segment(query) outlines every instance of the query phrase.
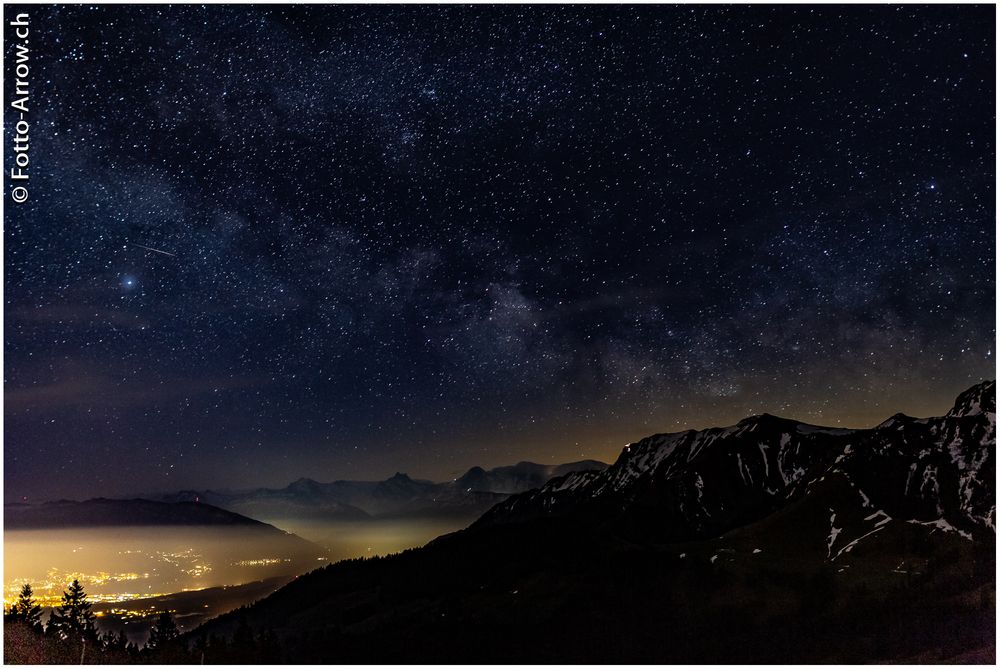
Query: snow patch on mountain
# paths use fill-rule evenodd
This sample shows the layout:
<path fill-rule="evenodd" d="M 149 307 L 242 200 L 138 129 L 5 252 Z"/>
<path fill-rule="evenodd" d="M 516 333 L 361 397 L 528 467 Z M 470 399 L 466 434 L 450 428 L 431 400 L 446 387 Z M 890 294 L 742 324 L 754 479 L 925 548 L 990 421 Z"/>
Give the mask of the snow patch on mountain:
<path fill-rule="evenodd" d="M 972 542 L 973 538 L 971 533 L 956 528 L 943 518 L 941 518 L 931 521 L 920 521 L 915 519 L 907 520 L 908 523 L 931 527 L 946 532 L 956 533 L 966 539 Z"/>
<path fill-rule="evenodd" d="M 836 516 L 835 512 L 831 507 L 830 512 L 831 512 L 830 521 L 830 530 L 827 541 L 827 557 L 830 558 L 832 553 L 832 549 L 835 542 L 842 529 L 835 526 Z"/>

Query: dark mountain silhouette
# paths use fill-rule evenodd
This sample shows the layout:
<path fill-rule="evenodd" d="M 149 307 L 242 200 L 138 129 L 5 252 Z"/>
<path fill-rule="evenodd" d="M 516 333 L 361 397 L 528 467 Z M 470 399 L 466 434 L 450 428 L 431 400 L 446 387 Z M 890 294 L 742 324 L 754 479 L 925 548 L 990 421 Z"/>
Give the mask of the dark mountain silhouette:
<path fill-rule="evenodd" d="M 307 519 L 362 520 L 370 518 L 448 516 L 471 520 L 510 495 L 543 486 L 550 478 L 579 470 L 599 470 L 608 467 L 604 463 L 588 460 L 560 465 L 544 465 L 528 462 L 487 470 L 475 467 L 454 481 L 439 483 L 412 478 L 401 472 L 383 481 L 338 481 L 323 483 L 307 478 L 302 478 L 281 489 L 262 488 L 245 491 L 184 491 L 162 497 L 165 501 L 191 501 L 198 500 L 253 517 L 269 519 L 288 518 Z"/>
<path fill-rule="evenodd" d="M 839 431 L 767 415 L 751 417 L 731 427 L 657 435 L 628 446 L 608 470 L 568 474 L 497 504 L 470 528 L 388 558 L 344 561 L 301 577 L 262 601 L 209 622 L 187 636 L 231 635 L 238 629 L 270 630 L 282 640 L 284 662 L 574 663 L 725 663 L 994 662 L 995 650 L 995 383 L 986 381 L 963 393 L 945 417 L 920 419 L 897 415 L 872 429 Z M 206 661 L 227 661 L 222 651 Z"/>
<path fill-rule="evenodd" d="M 255 544 L 262 542 L 278 553 L 293 559 L 299 569 L 327 553 L 323 548 L 300 537 L 263 522 L 203 503 L 191 502 L 170 503 L 140 499 L 121 500 L 97 498 L 84 501 L 60 501 L 35 504 L 7 504 L 4 509 L 4 530 L 73 529 L 116 527 L 148 527 L 206 529 L 234 532 L 233 539 Z"/>
<path fill-rule="evenodd" d="M 143 499 L 123 500 L 100 498 L 83 501 L 64 500 L 34 504 L 5 504 L 5 528 L 10 529 L 74 528 L 82 527 L 167 525 L 176 526 L 211 525 L 241 526 L 277 529 L 259 521 L 208 504 L 191 502 L 168 503 Z"/>

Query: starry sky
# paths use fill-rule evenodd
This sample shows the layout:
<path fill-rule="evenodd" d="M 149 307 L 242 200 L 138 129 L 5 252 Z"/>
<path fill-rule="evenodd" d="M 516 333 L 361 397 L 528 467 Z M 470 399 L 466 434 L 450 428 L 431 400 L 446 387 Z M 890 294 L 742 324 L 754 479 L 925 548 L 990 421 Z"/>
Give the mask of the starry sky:
<path fill-rule="evenodd" d="M 18 206 L 5 195 L 4 499 L 86 498 L 187 488 L 283 485 L 303 475 L 320 480 L 385 478 L 397 471 L 443 481 L 472 466 L 614 458 L 625 443 L 651 433 L 731 423 L 762 411 L 829 425 L 870 426 L 892 414 L 941 415 L 961 390 L 995 373 L 994 7 L 526 6 L 120 7 L 31 7 L 30 198 Z"/>

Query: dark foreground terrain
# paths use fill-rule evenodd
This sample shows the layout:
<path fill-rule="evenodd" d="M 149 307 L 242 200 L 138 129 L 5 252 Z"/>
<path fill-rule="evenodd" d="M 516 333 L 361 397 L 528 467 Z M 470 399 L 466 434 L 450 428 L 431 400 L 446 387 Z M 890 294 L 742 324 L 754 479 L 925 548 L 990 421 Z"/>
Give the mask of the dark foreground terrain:
<path fill-rule="evenodd" d="M 756 554 L 739 540 L 656 547 L 602 544 L 593 536 L 566 534 L 541 521 L 530 529 L 517 528 L 452 539 L 396 557 L 338 564 L 302 578 L 256 606 L 227 615 L 191 635 L 193 642 L 210 642 L 205 661 L 254 661 L 240 649 L 213 653 L 211 635 L 230 635 L 243 625 L 278 633 L 283 661 L 367 663 L 533 662 L 538 663 L 644 662 L 671 663 L 953 661 L 964 657 L 993 662 L 995 615 L 992 546 L 963 545 L 961 538 L 929 537 L 917 529 L 900 534 L 902 572 L 866 573 L 794 557 L 795 543 Z"/>

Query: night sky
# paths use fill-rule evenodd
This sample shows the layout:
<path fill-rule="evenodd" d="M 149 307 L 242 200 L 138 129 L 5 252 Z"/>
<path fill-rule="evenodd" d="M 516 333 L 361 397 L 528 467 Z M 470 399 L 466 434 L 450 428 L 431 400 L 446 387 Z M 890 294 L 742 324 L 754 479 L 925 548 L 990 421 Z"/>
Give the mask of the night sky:
<path fill-rule="evenodd" d="M 651 433 L 724 424 L 761 411 L 831 425 L 870 426 L 897 412 L 940 416 L 960 390 L 994 374 L 994 7 L 414 7 L 87 7 L 31 8 L 30 198 L 18 206 L 5 188 L 5 499 L 79 498 L 200 487 L 283 485 L 303 475 L 321 480 L 385 478 L 398 471 L 443 481 L 473 466 L 615 458 L 625 443 Z"/>

